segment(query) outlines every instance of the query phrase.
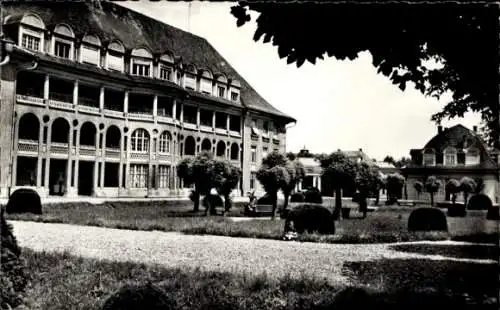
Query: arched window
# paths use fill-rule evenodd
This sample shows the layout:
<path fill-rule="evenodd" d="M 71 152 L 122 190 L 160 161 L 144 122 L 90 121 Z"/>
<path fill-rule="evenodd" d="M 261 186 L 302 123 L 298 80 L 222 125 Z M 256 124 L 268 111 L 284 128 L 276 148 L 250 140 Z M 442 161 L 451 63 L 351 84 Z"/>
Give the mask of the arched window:
<path fill-rule="evenodd" d="M 184 77 L 184 87 L 188 89 L 195 90 L 196 90 L 196 69 L 194 65 L 191 64 L 186 66 Z"/>
<path fill-rule="evenodd" d="M 151 52 L 144 48 L 139 48 L 133 50 L 131 54 L 131 61 L 130 74 L 138 76 L 152 77 L 152 56 Z"/>
<path fill-rule="evenodd" d="M 57 57 L 69 59 L 73 59 L 74 49 L 74 33 L 72 29 L 68 25 L 64 24 L 60 24 L 55 27 L 53 36 L 52 45 L 52 54 Z"/>
<path fill-rule="evenodd" d="M 208 70 L 202 70 L 200 80 L 200 90 L 201 92 L 206 94 L 211 95 L 213 90 L 212 83 L 213 77 L 212 73 Z"/>
<path fill-rule="evenodd" d="M 204 151 L 208 151 L 210 152 L 212 147 L 211 143 L 209 139 L 205 138 L 202 142 L 201 146 L 201 150 Z"/>
<path fill-rule="evenodd" d="M 231 148 L 230 156 L 231 160 L 238 160 L 239 154 L 239 147 L 237 143 L 232 143 Z"/>
<path fill-rule="evenodd" d="M 170 153 L 171 151 L 172 136 L 171 135 L 168 131 L 164 131 L 159 137 L 159 152 L 162 153 Z"/>
<path fill-rule="evenodd" d="M 222 98 L 226 98 L 227 84 L 227 79 L 225 75 L 220 73 L 216 75 L 216 91 L 215 95 Z"/>
<path fill-rule="evenodd" d="M 184 143 L 184 155 L 194 156 L 195 154 L 195 139 L 191 136 L 187 136 Z"/>
<path fill-rule="evenodd" d="M 217 144 L 216 152 L 216 156 L 221 157 L 225 157 L 226 153 L 226 143 L 223 141 L 219 141 Z"/>
<path fill-rule="evenodd" d="M 63 118 L 56 118 L 52 124 L 51 133 L 51 142 L 60 143 L 68 143 L 69 141 L 69 134 L 70 126 L 67 120 Z"/>
<path fill-rule="evenodd" d="M 229 89 L 230 95 L 230 100 L 235 101 L 237 101 L 236 102 L 240 100 L 240 91 L 241 85 L 239 81 L 237 80 L 231 80 L 230 83 L 230 91 Z"/>
<path fill-rule="evenodd" d="M 146 153 L 149 151 L 149 133 L 144 129 L 139 128 L 141 129 L 136 129 L 131 135 L 131 149 L 133 152 L 137 152 Z"/>
<path fill-rule="evenodd" d="M 91 64 L 98 66 L 100 65 L 100 55 L 101 41 L 97 36 L 93 35 L 85 35 L 82 40 L 82 43 L 80 49 L 80 62 Z"/>
<path fill-rule="evenodd" d="M 435 151 L 432 149 L 425 149 L 423 153 L 423 165 L 426 166 L 434 166 L 436 161 Z"/>
<path fill-rule="evenodd" d="M 174 72 L 173 68 L 174 60 L 173 54 L 169 52 L 166 52 L 160 57 L 158 74 L 160 79 L 169 81 L 173 81 L 174 79 Z"/>
<path fill-rule="evenodd" d="M 480 154 L 478 149 L 476 148 L 468 148 L 466 152 L 466 157 L 465 164 L 468 165 L 479 165 L 480 163 Z"/>
<path fill-rule="evenodd" d="M 447 147 L 444 151 L 443 153 L 444 157 L 444 165 L 448 166 L 452 166 L 457 164 L 457 151 L 455 148 L 451 147 Z"/>
<path fill-rule="evenodd" d="M 123 44 L 118 41 L 115 40 L 108 45 L 108 52 L 106 58 L 106 68 L 108 69 L 117 71 L 122 72 L 124 71 L 124 54 L 125 50 L 123 46 Z"/>
<path fill-rule="evenodd" d="M 121 136 L 121 132 L 119 128 L 114 125 L 112 125 L 107 129 L 106 134 L 106 148 L 110 148 L 119 149 L 120 147 Z"/>
<path fill-rule="evenodd" d="M 96 144 L 95 138 L 96 136 L 96 128 L 94 124 L 90 122 L 86 122 L 81 126 L 80 133 L 80 145 L 91 146 L 95 146 Z"/>
<path fill-rule="evenodd" d="M 19 28 L 19 45 L 26 49 L 37 51 L 43 51 L 44 41 L 44 35 L 45 25 L 43 21 L 37 15 L 33 14 L 25 14 L 21 20 Z"/>
<path fill-rule="evenodd" d="M 39 121 L 37 117 L 33 114 L 31 113 L 27 113 L 22 116 L 19 121 L 19 125 L 18 136 L 19 140 L 27 140 L 38 141 L 39 139 Z"/>

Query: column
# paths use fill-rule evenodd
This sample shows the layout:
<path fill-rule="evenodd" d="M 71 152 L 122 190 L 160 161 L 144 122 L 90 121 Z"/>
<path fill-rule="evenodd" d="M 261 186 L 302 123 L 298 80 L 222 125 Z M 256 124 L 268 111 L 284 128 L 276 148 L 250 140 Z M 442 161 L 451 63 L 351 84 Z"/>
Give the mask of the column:
<path fill-rule="evenodd" d="M 99 108 L 101 112 L 102 112 L 104 108 L 105 93 L 105 89 L 102 85 L 100 88 L 99 101 Z"/>
<path fill-rule="evenodd" d="M 102 155 L 101 160 L 102 164 L 101 169 L 101 176 L 100 180 L 101 182 L 100 187 L 103 188 L 104 186 L 105 167 L 105 162 L 106 162 L 105 158 L 105 154 L 106 136 L 105 131 L 103 131 Z"/>
<path fill-rule="evenodd" d="M 41 180 L 42 168 L 42 163 L 43 155 L 42 151 L 43 139 L 43 129 L 44 127 L 43 122 L 40 122 L 39 127 L 38 147 L 38 151 L 37 168 L 37 177 L 36 184 L 37 188 L 41 187 L 42 179 Z"/>
<path fill-rule="evenodd" d="M 196 122 L 198 128 L 200 125 L 200 109 L 199 106 L 197 109 Z"/>
<path fill-rule="evenodd" d="M 180 107 L 181 110 L 180 115 L 180 122 L 183 123 L 183 119 L 184 113 L 183 105 L 181 102 Z"/>
<path fill-rule="evenodd" d="M 73 156 L 72 154 L 73 134 L 72 135 L 73 131 L 70 124 L 70 131 L 68 143 L 68 155 L 66 171 L 65 193 L 66 197 L 69 193 L 71 185 L 71 178 L 72 172 L 71 170 L 72 166 L 71 164 Z"/>
<path fill-rule="evenodd" d="M 75 107 L 78 103 L 78 96 L 79 88 L 79 84 L 78 80 L 76 80 L 74 81 L 73 98 L 73 105 L 75 105 Z"/>
<path fill-rule="evenodd" d="M 108 67 L 108 52 L 106 48 L 104 48 L 103 51 L 103 56 L 102 54 L 103 60 L 103 64 L 102 62 L 103 68 L 107 69 Z"/>
<path fill-rule="evenodd" d="M 321 175 L 320 175 L 316 178 L 318 178 L 317 181 L 317 188 L 318 188 L 320 192 L 322 192 L 321 183 Z"/>
<path fill-rule="evenodd" d="M 127 91 L 125 91 L 124 100 L 124 112 L 126 116 L 128 113 L 128 108 L 129 92 Z"/>
<path fill-rule="evenodd" d="M 156 117 L 157 115 L 157 107 L 158 99 L 158 95 L 154 95 L 153 102 L 153 116 Z"/>
<path fill-rule="evenodd" d="M 227 114 L 226 125 L 226 129 L 228 132 L 229 134 L 230 124 L 230 116 L 231 115 Z"/>
<path fill-rule="evenodd" d="M 123 143 L 123 145 L 125 152 L 125 165 L 126 163 L 125 170 L 125 184 L 123 184 L 124 188 L 128 188 L 129 179 L 129 175 L 128 174 L 130 170 L 130 164 L 129 160 L 130 152 L 130 142 L 126 143 L 128 144 Z"/>
<path fill-rule="evenodd" d="M 172 118 L 175 119 L 176 119 L 176 112 L 177 100 L 175 99 L 173 100 L 172 111 Z"/>
<path fill-rule="evenodd" d="M 119 188 L 123 188 L 124 187 L 123 180 L 123 173 L 124 175 L 123 166 L 123 155 L 125 154 L 124 151 L 124 138 L 125 137 L 121 136 L 120 139 L 120 153 L 119 172 L 119 184 L 118 182 Z M 123 135 L 121 132 L 120 133 L 121 135 Z"/>
<path fill-rule="evenodd" d="M 44 88 L 44 93 L 43 95 L 45 100 L 48 100 L 49 98 L 49 82 L 50 78 L 48 74 L 45 75 Z"/>
<path fill-rule="evenodd" d="M 216 118 L 216 113 L 215 111 L 211 112 L 213 113 L 212 118 L 212 130 L 215 130 Z"/>
<path fill-rule="evenodd" d="M 47 126 L 48 130 L 47 131 L 47 139 L 46 143 L 47 151 L 47 156 L 45 164 L 45 174 L 44 179 L 45 188 L 49 189 L 50 192 L 50 183 L 49 185 L 50 178 L 49 180 L 50 172 L 50 153 L 51 137 L 51 133 L 52 127 L 50 122 L 50 125 Z"/>
<path fill-rule="evenodd" d="M 76 189 L 76 194 L 78 194 L 79 178 L 79 156 L 76 156 L 75 160 L 74 181 L 74 186 Z M 81 134 L 80 130 L 77 130 L 76 139 L 76 143 L 75 143 L 77 151 L 77 154 L 79 154 L 80 144 L 80 134 Z"/>
<path fill-rule="evenodd" d="M 96 159 L 94 165 L 93 181 L 93 185 L 94 197 L 98 186 L 98 178 L 99 168 L 98 170 L 99 162 L 99 155 L 98 157 L 99 151 L 99 136 L 100 134 L 99 129 L 97 129 L 95 138 L 96 144 Z"/>

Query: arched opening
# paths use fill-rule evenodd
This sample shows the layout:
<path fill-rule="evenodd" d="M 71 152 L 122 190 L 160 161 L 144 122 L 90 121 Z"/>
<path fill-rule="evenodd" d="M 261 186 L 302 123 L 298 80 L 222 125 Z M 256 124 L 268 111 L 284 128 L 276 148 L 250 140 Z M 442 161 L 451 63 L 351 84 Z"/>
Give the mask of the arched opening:
<path fill-rule="evenodd" d="M 141 129 L 137 129 L 132 133 L 131 138 L 131 150 L 135 152 L 148 152 L 149 150 L 149 133 L 144 129 L 139 128 Z"/>
<path fill-rule="evenodd" d="M 19 121 L 19 125 L 18 138 L 21 140 L 29 140 L 38 141 L 39 139 L 39 121 L 37 117 L 33 114 L 31 113 L 27 113 L 22 116 Z"/>
<path fill-rule="evenodd" d="M 216 156 L 221 157 L 225 157 L 226 149 L 226 143 L 223 141 L 219 141 L 217 144 L 216 152 Z"/>
<path fill-rule="evenodd" d="M 239 154 L 239 147 L 237 143 L 232 143 L 231 148 L 230 156 L 231 160 L 238 160 Z"/>
<path fill-rule="evenodd" d="M 120 130 L 117 126 L 113 125 L 107 129 L 106 136 L 106 148 L 112 148 L 119 149 L 120 147 L 121 134 Z"/>
<path fill-rule="evenodd" d="M 425 149 L 423 153 L 423 165 L 428 166 L 434 166 L 436 162 L 436 160 L 435 151 L 432 149 Z"/>
<path fill-rule="evenodd" d="M 172 137 L 170 133 L 171 132 L 165 131 L 160 135 L 159 140 L 159 152 L 162 153 L 170 153 L 171 151 Z"/>
<path fill-rule="evenodd" d="M 188 136 L 185 140 L 184 145 L 184 155 L 195 155 L 195 140 L 192 136 Z"/>
<path fill-rule="evenodd" d="M 62 143 L 68 143 L 69 141 L 69 134 L 70 126 L 67 120 L 63 118 L 56 118 L 52 124 L 51 133 L 51 142 Z"/>
<path fill-rule="evenodd" d="M 201 150 L 204 151 L 211 151 L 212 146 L 210 140 L 206 138 L 206 139 L 203 140 L 201 146 Z"/>
<path fill-rule="evenodd" d="M 80 133 L 80 145 L 89 146 L 95 146 L 96 144 L 96 138 L 95 140 L 96 134 L 96 128 L 94 124 L 90 122 L 86 122 L 81 126 Z"/>

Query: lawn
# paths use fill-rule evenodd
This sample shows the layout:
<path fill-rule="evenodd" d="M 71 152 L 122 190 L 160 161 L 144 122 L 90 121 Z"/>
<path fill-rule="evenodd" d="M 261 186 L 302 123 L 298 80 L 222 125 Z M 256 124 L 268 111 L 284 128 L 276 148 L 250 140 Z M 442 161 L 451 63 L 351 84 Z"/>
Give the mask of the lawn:
<path fill-rule="evenodd" d="M 204 210 L 193 214 L 191 201 L 133 202 L 110 202 L 99 205 L 94 205 L 86 203 L 74 203 L 47 205 L 43 208 L 44 214 L 40 216 L 29 214 L 7 215 L 7 219 L 97 226 L 123 229 L 144 230 L 174 231 L 189 234 L 206 234 L 242 237 L 277 239 L 281 239 L 283 235 L 284 222 L 281 218 L 273 221 L 264 219 L 240 220 L 232 217 L 241 217 L 243 203 L 237 203 L 226 217 L 220 216 L 204 216 Z M 412 208 L 408 207 L 388 208 L 384 206 L 378 210 L 369 213 L 367 219 L 361 219 L 356 210 L 351 211 L 353 218 L 340 221 L 336 223 L 336 235 L 303 234 L 299 237 L 299 241 L 338 243 L 364 243 L 413 241 L 420 240 L 469 239 L 474 238 L 484 242 L 495 242 L 498 238 L 498 222 L 485 220 L 485 213 L 481 211 L 470 211 L 466 218 L 448 217 L 449 233 L 430 232 L 426 233 L 408 233 L 407 228 L 407 221 Z"/>
<path fill-rule="evenodd" d="M 392 301 L 393 309 L 421 309 L 435 305 L 454 305 L 456 309 L 462 309 L 465 304 L 469 304 L 469 309 L 495 309 L 498 268 L 495 264 L 479 264 L 449 261 L 445 260 L 441 261 L 386 259 L 378 261 L 345 263 L 343 271 L 353 279 L 352 287 L 335 287 L 325 281 L 312 278 L 293 279 L 289 277 L 275 279 L 264 274 L 257 276 L 183 269 L 169 269 L 141 264 L 113 262 L 75 257 L 68 254 L 39 253 L 23 248 L 23 256 L 26 260 L 31 280 L 27 290 L 27 305 L 29 309 L 99 309 L 110 295 L 125 284 L 140 284 L 151 283 L 157 288 L 168 294 L 175 305 L 175 309 L 188 309 L 192 310 L 205 309 L 337 309 L 341 310 L 381 306 L 386 309 Z M 488 304 L 481 307 L 476 306 L 483 302 Z"/>

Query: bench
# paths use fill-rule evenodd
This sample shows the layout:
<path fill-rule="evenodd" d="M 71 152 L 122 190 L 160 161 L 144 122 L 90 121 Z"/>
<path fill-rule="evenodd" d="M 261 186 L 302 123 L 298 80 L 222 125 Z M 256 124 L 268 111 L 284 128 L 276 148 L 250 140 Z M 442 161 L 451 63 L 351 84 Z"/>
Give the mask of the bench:
<path fill-rule="evenodd" d="M 272 214 L 273 207 L 274 206 L 270 205 L 254 204 L 256 205 L 249 205 L 245 207 L 245 215 L 254 216 L 262 216 L 266 215 L 271 216 Z"/>

